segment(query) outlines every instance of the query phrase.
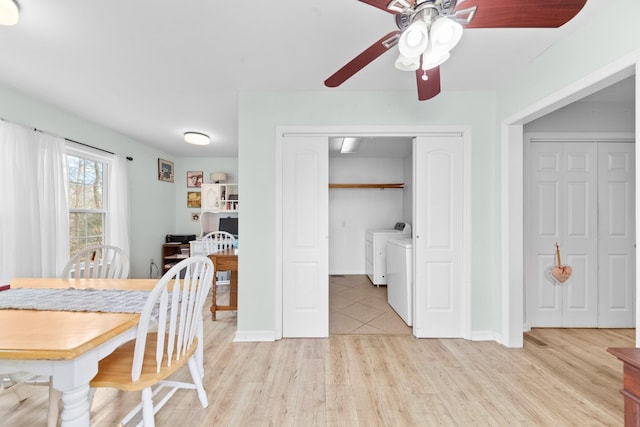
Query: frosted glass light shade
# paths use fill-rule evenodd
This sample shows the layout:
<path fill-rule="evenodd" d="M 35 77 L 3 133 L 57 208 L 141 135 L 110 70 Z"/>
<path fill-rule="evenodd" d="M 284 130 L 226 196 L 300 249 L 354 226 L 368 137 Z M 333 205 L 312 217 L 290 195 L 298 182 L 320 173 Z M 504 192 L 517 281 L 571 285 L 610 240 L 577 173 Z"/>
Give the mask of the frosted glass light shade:
<path fill-rule="evenodd" d="M 450 56 L 449 51 L 443 50 L 435 50 L 429 45 L 422 58 L 422 63 L 421 68 L 424 70 L 428 70 L 440 65 L 446 61 Z"/>
<path fill-rule="evenodd" d="M 191 144 L 198 145 L 207 145 L 210 143 L 210 139 L 208 135 L 202 133 L 196 132 L 187 132 L 184 134 L 184 138 L 186 142 Z"/>
<path fill-rule="evenodd" d="M 429 34 L 427 26 L 424 21 L 415 21 L 403 32 L 398 43 L 398 47 L 401 55 L 410 58 L 419 57 L 427 47 L 429 39 Z"/>
<path fill-rule="evenodd" d="M 432 25 L 430 34 L 431 38 L 431 45 L 434 51 L 449 51 L 459 42 L 462 36 L 463 29 L 462 25 L 450 19 L 442 17 L 435 21 Z"/>
<path fill-rule="evenodd" d="M 401 54 L 400 53 L 397 59 L 394 64 L 397 69 L 403 71 L 414 71 L 418 69 L 420 65 L 419 56 L 411 58 L 406 57 Z"/>

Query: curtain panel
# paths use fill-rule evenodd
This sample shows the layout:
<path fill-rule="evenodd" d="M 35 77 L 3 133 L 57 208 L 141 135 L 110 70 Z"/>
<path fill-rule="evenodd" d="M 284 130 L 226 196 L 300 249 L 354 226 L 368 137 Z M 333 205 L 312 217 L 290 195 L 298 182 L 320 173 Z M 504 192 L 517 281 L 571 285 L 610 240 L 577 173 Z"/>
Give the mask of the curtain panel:
<path fill-rule="evenodd" d="M 0 284 L 7 284 L 15 277 L 55 277 L 60 274 L 69 256 L 69 228 L 65 168 L 65 139 L 50 135 L 16 124 L 0 120 Z"/>

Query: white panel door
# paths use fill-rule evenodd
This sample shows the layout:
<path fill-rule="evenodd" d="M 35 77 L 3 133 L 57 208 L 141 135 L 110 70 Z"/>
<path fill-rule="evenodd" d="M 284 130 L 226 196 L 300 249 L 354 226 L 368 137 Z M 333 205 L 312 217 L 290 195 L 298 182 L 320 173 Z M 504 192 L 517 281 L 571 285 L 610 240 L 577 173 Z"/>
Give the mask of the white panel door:
<path fill-rule="evenodd" d="M 598 326 L 603 327 L 634 327 L 635 256 L 635 175 L 634 144 L 630 143 L 598 143 L 599 168 L 599 303 Z"/>
<path fill-rule="evenodd" d="M 418 337 L 465 337 L 464 273 L 463 244 L 464 222 L 464 146 L 462 137 L 418 137 L 414 142 L 414 267 L 414 335 Z"/>
<path fill-rule="evenodd" d="M 282 146 L 283 172 L 283 237 L 283 337 L 328 337 L 328 327 L 328 138 L 291 137 L 285 139 Z"/>
<path fill-rule="evenodd" d="M 592 143 L 570 143 L 536 142 L 530 144 L 528 160 L 527 220 L 526 237 L 528 252 L 526 259 L 527 273 L 528 318 L 531 326 L 597 327 L 597 146 Z M 545 270 L 556 264 L 555 243 L 560 245 L 562 263 L 572 267 L 573 273 L 569 280 L 559 286 L 546 277 Z"/>

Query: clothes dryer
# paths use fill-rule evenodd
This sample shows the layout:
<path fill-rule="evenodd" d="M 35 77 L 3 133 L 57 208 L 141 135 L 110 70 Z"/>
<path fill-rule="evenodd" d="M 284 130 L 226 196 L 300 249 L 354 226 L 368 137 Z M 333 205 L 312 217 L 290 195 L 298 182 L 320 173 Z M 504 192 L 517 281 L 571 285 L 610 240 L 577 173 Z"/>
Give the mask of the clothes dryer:
<path fill-rule="evenodd" d="M 402 239 L 390 239 L 387 243 L 387 289 L 388 303 L 404 321 L 408 326 L 412 326 L 412 297 L 413 293 L 412 278 L 413 269 L 412 264 L 413 247 L 411 238 L 404 238 Z"/>

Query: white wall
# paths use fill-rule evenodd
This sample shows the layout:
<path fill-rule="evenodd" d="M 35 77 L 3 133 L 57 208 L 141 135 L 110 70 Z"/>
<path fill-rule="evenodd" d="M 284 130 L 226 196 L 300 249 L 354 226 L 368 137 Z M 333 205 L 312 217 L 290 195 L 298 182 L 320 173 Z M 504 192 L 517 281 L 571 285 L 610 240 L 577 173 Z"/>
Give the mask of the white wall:
<path fill-rule="evenodd" d="M 640 54 L 640 29 L 635 20 L 640 13 L 640 3 L 636 0 L 615 0 L 615 7 L 607 8 L 584 27 L 570 34 L 558 44 L 552 46 L 504 85 L 497 93 L 497 126 L 506 125 L 501 128 L 502 139 L 501 152 L 505 157 L 501 172 L 501 186 L 506 199 L 502 201 L 502 224 L 501 255 L 505 260 L 501 274 L 501 292 L 505 299 L 502 312 L 504 321 L 499 331 L 507 345 L 521 345 L 522 339 L 523 275 L 521 258 L 517 255 L 523 245 L 523 236 L 518 224 L 522 224 L 522 137 L 519 126 L 581 98 L 581 90 L 590 86 L 599 87 L 600 82 L 626 77 L 636 69 Z M 636 100 L 635 123 L 640 122 L 640 113 L 637 108 L 640 89 L 636 83 Z"/>
<path fill-rule="evenodd" d="M 275 330 L 275 249 L 275 155 L 276 131 L 278 126 L 343 126 L 354 125 L 371 127 L 412 125 L 435 126 L 455 125 L 471 128 L 472 250 L 471 316 L 472 328 L 482 331 L 499 327 L 500 288 L 499 283 L 500 263 L 498 257 L 499 241 L 498 156 L 499 148 L 495 121 L 494 94 L 489 92 L 444 92 L 429 102 L 417 102 L 414 91 L 397 93 L 353 92 L 324 90 L 319 92 L 257 93 L 241 93 L 239 99 L 239 182 L 242 189 L 243 209 L 238 221 L 243 234 L 242 251 L 239 262 L 239 276 L 242 283 L 239 290 L 238 335 L 266 335 Z"/>
<path fill-rule="evenodd" d="M 0 86 L 0 116 L 4 119 L 87 144 L 119 154 L 134 157 L 133 161 L 129 163 L 130 210 L 131 278 L 149 278 L 149 261 L 153 258 L 160 266 L 161 248 L 166 234 L 183 234 L 192 231 L 194 224 L 190 223 L 187 212 L 193 209 L 186 209 L 186 170 L 220 171 L 228 172 L 233 180 L 237 179 L 237 159 L 189 158 L 177 159 L 107 128 L 66 112 L 46 103 L 9 88 Z M 162 182 L 157 179 L 157 161 L 159 157 L 167 160 L 174 161 L 175 183 Z"/>
<path fill-rule="evenodd" d="M 0 87 L 0 117 L 14 122 L 120 154 L 130 156 L 135 159 L 129 163 L 130 208 L 131 214 L 130 234 L 131 240 L 131 268 L 130 273 L 132 277 L 149 277 L 149 258 L 159 259 L 165 234 L 173 233 L 175 228 L 175 204 L 167 201 L 174 200 L 175 185 L 157 180 L 157 157 L 172 160 L 169 156 L 150 147 L 104 127 L 88 121 L 9 88 Z"/>
<path fill-rule="evenodd" d="M 590 103 L 576 102 L 528 123 L 524 127 L 525 133 L 532 132 L 635 132 L 635 105 L 631 103 Z"/>
<path fill-rule="evenodd" d="M 391 229 L 396 222 L 403 220 L 404 193 L 403 189 L 329 189 L 329 274 L 365 274 L 365 233 L 367 229 Z M 329 158 L 329 183 L 403 183 L 403 160 L 399 158 Z"/>

